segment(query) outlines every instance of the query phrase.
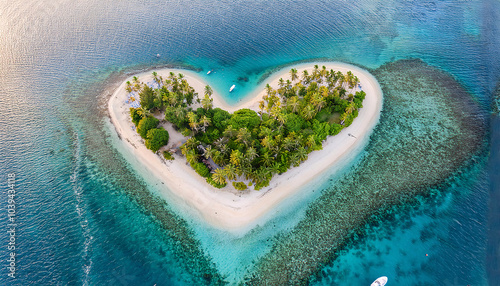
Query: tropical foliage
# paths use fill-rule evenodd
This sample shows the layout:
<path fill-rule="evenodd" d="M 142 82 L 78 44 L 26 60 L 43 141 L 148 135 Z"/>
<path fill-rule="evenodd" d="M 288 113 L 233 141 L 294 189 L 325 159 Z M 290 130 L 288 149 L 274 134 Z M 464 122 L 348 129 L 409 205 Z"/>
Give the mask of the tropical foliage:
<path fill-rule="evenodd" d="M 232 182 L 233 186 L 236 190 L 240 190 L 242 191 L 247 189 L 247 185 L 243 182 Z"/>
<path fill-rule="evenodd" d="M 156 152 L 163 146 L 168 144 L 169 137 L 169 133 L 164 128 L 160 127 L 161 128 L 156 128 L 150 129 L 147 133 L 147 138 L 145 141 L 145 145 L 146 147 L 154 152 Z"/>
<path fill-rule="evenodd" d="M 172 153 L 168 151 L 164 151 L 163 154 L 164 158 L 169 161 L 173 161 L 175 159 Z"/>
<path fill-rule="evenodd" d="M 282 173 L 306 160 L 311 151 L 322 149 L 322 142 L 330 135 L 338 134 L 344 127 L 349 126 L 357 115 L 365 96 L 363 91 L 352 92 L 360 80 L 350 72 L 344 73 L 317 67 L 310 73 L 304 70 L 301 75 L 294 68 L 290 72 L 290 80 L 279 79 L 277 90 L 267 85 L 266 94 L 259 103 L 259 110 L 241 109 L 232 114 L 219 108 L 213 108 L 212 89 L 206 85 L 202 98 L 198 99 L 198 95 L 182 76 L 171 73 L 165 81 L 157 80 L 161 88 L 153 89 L 145 85 L 141 88 L 131 84 L 130 88 L 138 91 L 141 99 L 141 108 L 130 112 L 133 122 L 138 121 L 137 130 L 142 135 L 145 129 L 157 127 L 147 112 L 164 111 L 165 119 L 173 124 L 184 136 L 189 137 L 180 149 L 190 165 L 213 186 L 224 187 L 230 180 L 237 189 L 246 189 L 247 185 L 240 181 L 246 181 L 257 190 L 268 185 L 273 175 Z"/>
<path fill-rule="evenodd" d="M 131 119 L 135 126 L 137 127 L 137 126 L 139 122 L 143 117 L 140 109 L 132 108 L 130 108 L 130 111 Z"/>
<path fill-rule="evenodd" d="M 152 129 L 157 127 L 159 123 L 159 120 L 152 116 L 149 116 L 142 118 L 139 122 L 137 126 L 137 131 L 141 136 L 144 139 L 148 139 L 148 131 Z"/>

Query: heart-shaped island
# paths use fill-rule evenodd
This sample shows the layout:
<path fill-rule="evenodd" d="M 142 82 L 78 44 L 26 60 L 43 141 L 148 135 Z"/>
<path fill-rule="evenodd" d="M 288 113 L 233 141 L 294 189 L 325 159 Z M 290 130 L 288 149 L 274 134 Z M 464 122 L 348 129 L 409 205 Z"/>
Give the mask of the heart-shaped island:
<path fill-rule="evenodd" d="M 366 144 L 373 128 L 379 120 L 382 104 L 382 92 L 376 79 L 366 71 L 351 65 L 335 62 L 303 64 L 280 70 L 270 77 L 268 85 L 259 87 L 260 93 L 236 105 L 229 105 L 194 72 L 180 69 L 164 69 L 135 75 L 123 82 L 110 99 L 108 107 L 111 119 L 116 131 L 129 152 L 147 169 L 146 173 L 154 176 L 166 186 L 162 192 L 166 198 L 193 210 L 213 226 L 230 231 L 248 230 L 258 224 L 258 219 L 269 213 L 278 204 L 312 182 L 327 170 L 346 165 Z"/>

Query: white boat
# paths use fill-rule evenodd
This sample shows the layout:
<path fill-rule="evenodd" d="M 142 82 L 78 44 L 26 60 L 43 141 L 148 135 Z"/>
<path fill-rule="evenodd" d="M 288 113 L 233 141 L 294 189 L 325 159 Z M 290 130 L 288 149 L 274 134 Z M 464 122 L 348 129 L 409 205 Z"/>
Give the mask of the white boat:
<path fill-rule="evenodd" d="M 213 70 L 209 70 L 207 73 L 208 76 L 212 71 Z"/>
<path fill-rule="evenodd" d="M 232 85 L 229 90 L 229 92 L 232 92 L 234 90 L 235 86 L 236 85 Z"/>
<path fill-rule="evenodd" d="M 370 285 L 373 286 L 382 286 L 386 285 L 386 284 L 388 280 L 389 279 L 385 276 L 383 276 L 378 278 Z"/>

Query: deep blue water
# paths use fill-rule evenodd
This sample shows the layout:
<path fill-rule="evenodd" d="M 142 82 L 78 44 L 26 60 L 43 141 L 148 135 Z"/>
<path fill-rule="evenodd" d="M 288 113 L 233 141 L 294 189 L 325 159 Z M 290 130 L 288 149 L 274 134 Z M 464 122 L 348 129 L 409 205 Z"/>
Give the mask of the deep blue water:
<path fill-rule="evenodd" d="M 200 73 L 216 89 L 223 90 L 236 83 L 237 88 L 230 99 L 235 101 L 249 94 L 264 74 L 275 67 L 297 61 L 324 58 L 347 62 L 374 69 L 387 62 L 407 58 L 418 58 L 449 73 L 467 89 L 487 113 L 495 87 L 500 81 L 500 2 L 492 0 L 476 1 L 359 1 L 352 3 L 341 1 L 233 1 L 88 1 L 0 1 L 0 186 L 2 190 L 0 201 L 0 285 L 184 285 L 209 284 L 208 271 L 219 273 L 233 283 L 243 276 L 249 264 L 271 246 L 273 230 L 269 228 L 258 229 L 241 239 L 226 238 L 225 234 L 182 223 L 182 219 L 162 217 L 154 212 L 161 207 L 174 214 L 170 205 L 145 206 L 143 193 L 154 189 L 130 168 L 124 167 L 123 159 L 111 146 L 112 139 L 102 141 L 105 118 L 100 111 L 100 95 L 113 89 L 106 87 L 124 77 L 120 72 L 167 64 L 186 65 L 201 69 Z M 440 280 L 442 285 L 500 285 L 498 257 L 499 233 L 498 202 L 499 192 L 499 116 L 493 119 L 485 142 L 491 142 L 491 162 L 487 153 L 461 176 L 455 176 L 438 201 L 423 201 L 420 207 L 401 209 L 395 218 L 365 229 L 366 237 L 354 242 L 324 268 L 317 284 L 367 285 L 382 274 L 400 278 L 406 286 Z M 16 279 L 8 278 L 7 176 L 10 172 L 16 174 Z M 206 77 L 208 69 L 216 72 Z M 292 226 L 284 225 L 281 232 Z"/>

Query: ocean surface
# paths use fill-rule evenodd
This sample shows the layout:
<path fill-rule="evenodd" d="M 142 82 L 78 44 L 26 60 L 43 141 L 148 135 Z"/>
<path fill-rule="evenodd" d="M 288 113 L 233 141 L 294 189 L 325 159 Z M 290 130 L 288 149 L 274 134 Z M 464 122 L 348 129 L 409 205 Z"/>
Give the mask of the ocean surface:
<path fill-rule="evenodd" d="M 448 158 L 435 158 L 443 171 L 438 180 L 425 186 L 416 200 L 404 201 L 374 214 L 347 236 L 340 246 L 331 246 L 332 255 L 321 257 L 321 266 L 293 281 L 314 285 L 368 285 L 379 276 L 389 276 L 389 285 L 500 285 L 500 120 L 491 103 L 500 96 L 500 2 L 496 0 L 470 1 L 217 1 L 70 1 L 66 0 L 36 1 L 0 0 L 0 249 L 0 285 L 190 285 L 251 284 L 274 265 L 269 253 L 282 248 L 293 233 L 293 241 L 307 241 L 300 235 L 321 202 L 338 188 L 339 194 L 366 171 L 373 180 L 383 183 L 391 173 L 405 174 L 405 169 L 388 171 L 370 167 L 390 134 L 407 134 L 389 124 L 398 111 L 384 108 L 380 126 L 395 130 L 377 130 L 367 148 L 340 172 L 326 174 L 298 200 L 285 202 L 268 222 L 244 235 L 235 236 L 213 229 L 186 215 L 176 206 L 159 198 L 156 181 L 134 165 L 133 159 L 122 154 L 118 138 L 111 131 L 106 114 L 106 97 L 130 74 L 155 67 L 176 66 L 196 70 L 215 90 L 224 91 L 235 83 L 237 89 L 226 98 L 232 103 L 250 95 L 260 82 L 275 69 L 295 62 L 325 60 L 348 62 L 381 74 L 380 67 L 399 60 L 416 59 L 424 66 L 430 67 L 436 85 L 447 87 L 451 80 L 470 94 L 470 99 L 447 97 L 454 105 L 477 105 L 476 117 L 481 119 L 477 149 L 457 165 L 445 164 Z M 415 114 L 415 118 L 399 117 L 397 122 L 412 124 L 412 129 L 439 140 L 441 134 L 431 134 L 429 118 L 444 120 L 445 114 L 416 104 L 405 106 L 405 114 Z M 383 106 L 398 106 L 394 98 L 403 98 L 415 90 L 408 87 L 398 89 L 394 81 L 386 79 L 380 84 L 402 95 L 387 98 Z M 418 144 L 410 137 L 400 136 L 399 146 Z M 437 171 L 430 168 L 420 171 L 429 178 L 434 178 Z M 289 257 L 288 265 L 302 266 L 306 262 Z M 11 253 L 15 254 L 15 266 L 9 270 Z M 318 221 L 320 228 L 329 224 L 329 220 Z M 8 192 L 15 189 L 15 197 L 9 201 Z M 422 113 L 421 123 L 415 120 Z M 450 139 L 449 144 L 461 144 Z"/>

